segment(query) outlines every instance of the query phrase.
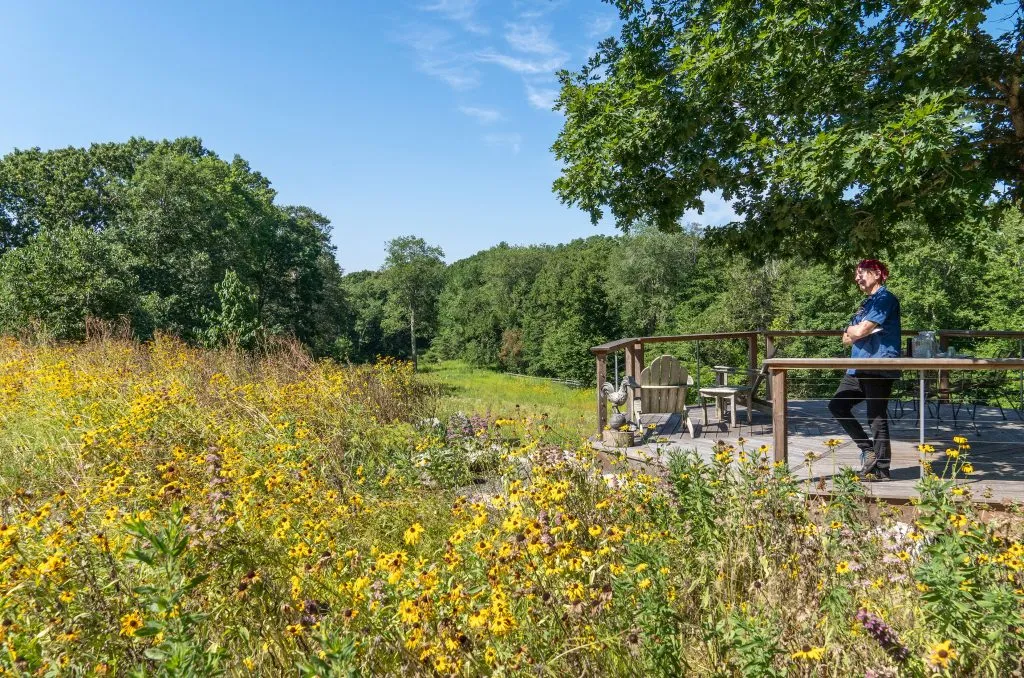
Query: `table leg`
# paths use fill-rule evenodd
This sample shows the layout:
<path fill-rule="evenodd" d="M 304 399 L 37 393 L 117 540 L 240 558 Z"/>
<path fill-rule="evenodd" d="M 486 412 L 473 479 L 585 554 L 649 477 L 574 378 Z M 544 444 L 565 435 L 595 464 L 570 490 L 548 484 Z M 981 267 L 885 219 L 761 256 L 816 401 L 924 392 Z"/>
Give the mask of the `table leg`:
<path fill-rule="evenodd" d="M 925 410 L 926 406 L 925 399 L 925 375 L 924 371 L 919 371 L 919 464 L 920 468 L 919 473 L 920 478 L 924 479 L 924 466 L 922 462 L 925 458 L 922 448 L 925 442 Z"/>

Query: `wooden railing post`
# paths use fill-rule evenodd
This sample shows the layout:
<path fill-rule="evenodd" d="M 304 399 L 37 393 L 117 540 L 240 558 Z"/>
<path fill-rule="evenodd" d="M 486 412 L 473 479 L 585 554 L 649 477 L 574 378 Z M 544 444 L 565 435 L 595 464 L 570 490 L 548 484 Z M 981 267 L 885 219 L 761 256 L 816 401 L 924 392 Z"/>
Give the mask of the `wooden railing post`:
<path fill-rule="evenodd" d="M 607 355 L 602 353 L 596 357 L 596 368 L 597 382 L 596 386 L 597 394 L 597 430 L 598 438 L 601 439 L 607 420 L 607 416 L 606 397 L 602 387 L 606 380 L 607 364 Z"/>
<path fill-rule="evenodd" d="M 756 380 L 758 368 L 758 336 L 755 332 L 748 337 L 748 384 L 753 387 Z"/>
<path fill-rule="evenodd" d="M 640 373 L 643 372 L 643 342 L 636 341 L 626 347 L 626 374 L 640 382 Z M 631 422 L 637 422 L 637 414 L 635 410 L 636 402 L 636 398 L 631 396 L 627 412 Z"/>
<path fill-rule="evenodd" d="M 771 368 L 770 372 L 773 398 L 772 403 L 772 420 L 774 443 L 774 461 L 788 463 L 788 434 L 787 427 L 788 423 L 787 402 L 787 370 Z"/>
<path fill-rule="evenodd" d="M 632 352 L 634 360 L 634 377 L 639 380 L 640 375 L 645 366 L 644 361 L 644 346 L 642 342 L 634 343 Z"/>
<path fill-rule="evenodd" d="M 625 346 L 625 373 L 627 377 L 631 377 L 638 381 L 639 379 L 639 372 L 637 369 L 637 360 L 635 352 L 635 344 L 631 343 Z M 627 403 L 626 410 L 627 416 L 632 423 L 636 421 L 634 406 L 634 394 L 630 394 Z"/>
<path fill-rule="evenodd" d="M 774 345 L 774 341 L 771 335 L 767 334 L 765 336 L 765 358 L 768 359 L 775 357 L 776 349 Z M 771 381 L 769 378 L 766 382 L 766 394 L 767 400 L 771 401 L 772 397 L 772 386 Z"/>

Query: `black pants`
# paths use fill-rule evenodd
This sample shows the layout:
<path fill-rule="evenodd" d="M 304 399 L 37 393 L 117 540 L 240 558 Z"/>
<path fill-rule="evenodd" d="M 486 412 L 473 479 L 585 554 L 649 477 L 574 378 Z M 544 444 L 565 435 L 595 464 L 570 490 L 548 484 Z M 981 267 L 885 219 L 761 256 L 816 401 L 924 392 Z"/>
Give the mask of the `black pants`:
<path fill-rule="evenodd" d="M 891 458 L 891 448 L 887 410 L 888 400 L 891 394 L 895 378 L 876 374 L 866 374 L 850 375 L 846 374 L 842 379 L 837 391 L 829 403 L 829 410 L 861 450 L 865 473 L 873 469 L 885 470 L 889 469 Z M 860 423 L 852 414 L 852 407 L 866 400 L 867 406 L 867 416 L 873 439 L 869 439 Z"/>

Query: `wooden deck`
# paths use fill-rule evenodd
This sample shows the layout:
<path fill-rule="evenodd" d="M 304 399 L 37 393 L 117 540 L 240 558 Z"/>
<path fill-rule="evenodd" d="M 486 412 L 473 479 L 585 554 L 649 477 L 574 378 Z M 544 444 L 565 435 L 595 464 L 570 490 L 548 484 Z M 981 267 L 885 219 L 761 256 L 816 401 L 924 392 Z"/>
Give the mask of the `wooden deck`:
<path fill-rule="evenodd" d="M 940 472 L 946 459 L 943 450 L 953 446 L 952 436 L 965 435 L 971 446 L 969 457 L 975 471 L 965 482 L 975 500 L 1001 504 L 1024 501 L 1024 421 L 1017 411 L 1005 409 L 1005 420 L 996 407 L 978 407 L 974 421 L 961 409 L 956 427 L 948 404 L 940 413 L 941 420 L 926 419 L 925 439 L 939 451 L 930 457 L 936 472 Z M 696 429 L 694 438 L 683 428 L 681 415 L 645 415 L 640 423 L 657 427 L 645 437 L 648 442 L 625 450 L 630 461 L 664 467 L 673 450 L 694 450 L 709 463 L 713 456 L 712 447 L 720 440 L 735 444 L 740 436 L 746 439 L 745 448 L 754 452 L 762 445 L 773 446 L 772 415 L 754 410 L 752 426 L 746 424 L 746 410 L 740 406 L 737 415 L 740 426 L 730 431 L 727 422 L 717 421 L 713 406 L 708 408 L 709 421 L 705 422 L 702 408 L 696 407 L 688 411 Z M 860 468 L 859 450 L 832 417 L 824 400 L 790 400 L 788 406 L 789 464 L 796 477 L 808 480 L 812 492 L 830 492 L 830 478 L 844 467 Z M 913 403 L 902 403 L 902 417 L 897 404 L 890 403 L 890 421 L 893 455 L 891 466 L 892 481 L 864 483 L 869 495 L 888 501 L 903 502 L 916 494 L 914 487 L 920 476 L 918 445 L 918 416 Z M 830 453 L 824 444 L 830 437 L 842 440 L 843 444 Z M 593 442 L 596 449 L 621 453 L 622 449 Z M 864 424 L 864 406 L 860 405 L 853 411 Z M 809 452 L 819 456 L 811 463 L 805 461 Z"/>

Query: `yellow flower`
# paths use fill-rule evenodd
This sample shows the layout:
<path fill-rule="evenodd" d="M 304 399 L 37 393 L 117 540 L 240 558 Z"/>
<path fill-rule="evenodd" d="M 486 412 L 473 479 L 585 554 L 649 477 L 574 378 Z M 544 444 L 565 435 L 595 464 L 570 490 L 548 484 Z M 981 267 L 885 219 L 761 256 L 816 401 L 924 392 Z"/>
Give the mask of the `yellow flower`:
<path fill-rule="evenodd" d="M 929 444 L 920 444 L 916 447 L 919 451 L 925 454 L 930 454 L 935 452 L 934 446 Z"/>
<path fill-rule="evenodd" d="M 963 445 L 967 443 L 967 438 L 963 436 L 956 436 L 953 438 L 953 442 L 958 445 Z"/>
<path fill-rule="evenodd" d="M 593 537 L 598 537 L 602 533 L 603 529 L 600 525 L 595 524 L 588 528 L 588 533 Z"/>
<path fill-rule="evenodd" d="M 468 622 L 470 628 L 480 628 L 486 626 L 488 614 L 488 608 L 482 608 L 469 613 Z"/>
<path fill-rule="evenodd" d="M 846 573 L 850 571 L 849 561 L 844 560 L 839 562 L 836 566 L 836 572 L 841 575 Z"/>
<path fill-rule="evenodd" d="M 423 527 L 420 523 L 416 522 L 407 529 L 404 534 L 404 542 L 408 545 L 414 545 L 418 543 L 424 531 Z"/>
<path fill-rule="evenodd" d="M 514 629 L 514 619 L 508 615 L 502 614 L 494 617 L 490 624 L 490 631 L 496 635 L 503 635 Z"/>
<path fill-rule="evenodd" d="M 974 469 L 972 464 L 964 462 L 962 465 L 960 470 L 965 474 L 969 474 L 973 473 Z"/>
<path fill-rule="evenodd" d="M 303 631 L 303 627 L 299 624 L 292 624 L 287 626 L 286 627 L 285 632 L 287 636 L 295 637 L 301 635 Z"/>
<path fill-rule="evenodd" d="M 121 626 L 120 635 L 127 636 L 134 636 L 137 631 L 143 627 L 143 621 L 141 615 L 134 611 L 121 617 L 120 622 Z"/>
<path fill-rule="evenodd" d="M 413 624 L 419 621 L 420 617 L 419 611 L 415 603 L 409 600 L 402 600 L 399 605 L 398 611 L 398 615 L 401 621 L 409 624 Z"/>
<path fill-rule="evenodd" d="M 967 524 L 968 520 L 967 516 L 963 514 L 952 514 L 949 518 L 950 523 L 957 529 L 961 529 Z"/>
<path fill-rule="evenodd" d="M 791 654 L 791 658 L 795 660 L 814 661 L 819 661 L 823 656 L 826 649 L 825 647 L 814 647 L 804 644 L 801 649 Z"/>
<path fill-rule="evenodd" d="M 67 561 L 66 557 L 58 553 L 48 557 L 47 560 L 40 564 L 37 568 L 38 573 L 42 575 L 57 571 L 65 565 Z"/>
<path fill-rule="evenodd" d="M 958 449 L 946 448 L 946 456 L 952 459 L 958 458 L 960 453 Z"/>
<path fill-rule="evenodd" d="M 566 597 L 571 601 L 575 602 L 583 599 L 585 592 L 583 585 L 579 582 L 571 582 L 565 590 Z"/>
<path fill-rule="evenodd" d="M 957 654 L 956 650 L 952 648 L 950 640 L 935 644 L 930 648 L 929 663 L 938 668 L 947 668 L 951 662 L 957 658 Z"/>
<path fill-rule="evenodd" d="M 637 583 L 637 587 L 641 590 L 645 590 L 650 587 L 652 582 L 650 578 L 645 578 Z"/>

